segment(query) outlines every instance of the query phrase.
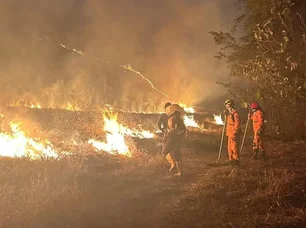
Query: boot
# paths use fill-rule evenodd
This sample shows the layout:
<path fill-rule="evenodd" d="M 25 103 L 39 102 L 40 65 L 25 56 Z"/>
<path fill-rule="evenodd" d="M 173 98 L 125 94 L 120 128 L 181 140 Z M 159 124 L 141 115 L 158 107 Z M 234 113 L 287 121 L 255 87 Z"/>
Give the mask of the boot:
<path fill-rule="evenodd" d="M 258 150 L 256 149 L 254 149 L 254 152 L 252 158 L 254 159 L 258 159 Z"/>
<path fill-rule="evenodd" d="M 178 162 L 176 162 L 177 171 L 178 172 L 174 175 L 177 176 L 181 177 L 182 175 L 182 162 L 180 161 Z"/>
<path fill-rule="evenodd" d="M 170 172 L 175 168 L 175 163 L 170 153 L 168 153 L 165 158 L 166 158 L 166 159 L 170 165 L 169 173 Z"/>

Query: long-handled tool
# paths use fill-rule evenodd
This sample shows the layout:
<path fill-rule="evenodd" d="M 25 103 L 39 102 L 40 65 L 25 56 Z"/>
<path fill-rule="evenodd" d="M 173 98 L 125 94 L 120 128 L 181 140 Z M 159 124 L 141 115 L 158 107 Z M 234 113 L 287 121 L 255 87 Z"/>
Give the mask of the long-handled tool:
<path fill-rule="evenodd" d="M 223 146 L 224 137 L 226 126 L 226 114 L 224 120 L 225 120 L 224 123 L 222 133 L 221 141 L 220 145 L 218 158 L 216 162 L 217 163 L 218 163 L 220 159 Z"/>
<path fill-rule="evenodd" d="M 249 123 L 250 118 L 248 116 L 247 123 L 246 124 L 244 133 L 243 138 L 241 143 L 240 152 L 239 150 L 240 155 L 242 155 L 242 151 L 244 144 L 247 131 Z"/>

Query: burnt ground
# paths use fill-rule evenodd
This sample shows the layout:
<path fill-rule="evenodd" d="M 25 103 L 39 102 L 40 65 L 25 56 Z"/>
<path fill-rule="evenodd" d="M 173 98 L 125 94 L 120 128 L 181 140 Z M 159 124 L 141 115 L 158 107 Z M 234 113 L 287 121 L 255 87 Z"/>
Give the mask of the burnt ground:
<path fill-rule="evenodd" d="M 241 166 L 237 168 L 230 166 L 210 166 L 217 158 L 217 150 L 207 149 L 203 146 L 183 148 L 184 164 L 184 176 L 180 178 L 175 177 L 167 171 L 167 165 L 162 157 L 139 153 L 130 158 L 106 155 L 69 158 L 58 161 L 30 161 L 23 159 L 0 159 L 0 227 L 168 227 L 306 227 L 306 212 L 305 208 L 306 196 L 304 191 L 306 186 L 305 169 L 306 155 L 304 154 L 306 147 L 304 142 L 296 142 L 286 143 L 278 141 L 271 141 L 266 143 L 270 157 L 267 161 L 251 159 L 250 146 L 246 146 L 245 153 L 241 159 Z M 226 160 L 225 152 L 222 158 L 222 162 Z"/>

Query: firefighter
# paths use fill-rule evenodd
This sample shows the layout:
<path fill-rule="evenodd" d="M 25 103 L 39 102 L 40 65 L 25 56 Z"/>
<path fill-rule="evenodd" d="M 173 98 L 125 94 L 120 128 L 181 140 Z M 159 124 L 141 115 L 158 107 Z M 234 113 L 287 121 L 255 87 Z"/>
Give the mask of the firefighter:
<path fill-rule="evenodd" d="M 252 102 L 250 106 L 249 120 L 250 118 L 253 122 L 253 130 L 254 134 L 253 143 L 253 153 L 254 151 L 252 158 L 254 159 L 258 159 L 258 152 L 260 151 L 263 159 L 266 159 L 266 154 L 263 142 L 264 124 L 264 114 L 259 105 L 260 104 L 256 102 Z"/>
<path fill-rule="evenodd" d="M 224 106 L 225 104 L 226 109 L 224 112 L 226 116 L 226 124 L 227 122 L 226 131 L 226 135 L 228 138 L 228 151 L 229 161 L 231 164 L 239 166 L 239 152 L 238 150 L 239 146 L 239 142 L 241 131 L 240 115 L 239 114 L 235 108 L 235 106 L 234 101 L 229 99 L 225 101 Z"/>
<path fill-rule="evenodd" d="M 169 115 L 168 122 L 168 126 L 167 130 L 164 144 L 163 149 L 163 155 L 164 153 L 166 160 L 170 163 L 170 167 L 169 171 L 171 171 L 176 167 L 177 171 L 176 176 L 182 176 L 182 164 L 181 143 L 182 140 L 186 135 L 187 130 L 183 120 L 181 117 L 181 112 L 179 111 L 175 111 Z"/>

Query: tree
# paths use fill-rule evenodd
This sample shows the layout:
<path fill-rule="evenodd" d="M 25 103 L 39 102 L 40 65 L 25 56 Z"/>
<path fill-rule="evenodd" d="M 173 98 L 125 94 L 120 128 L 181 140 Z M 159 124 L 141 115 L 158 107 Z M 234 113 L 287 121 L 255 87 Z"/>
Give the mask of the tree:
<path fill-rule="evenodd" d="M 305 20 L 306 12 L 306 3 L 302 0 L 240 0 L 240 3 L 244 10 L 243 14 L 236 19 L 234 28 L 239 25 L 243 25 L 244 32 L 245 36 L 238 38 L 234 37 L 233 32 L 229 33 L 225 32 L 211 32 L 216 44 L 220 46 L 221 50 L 217 57 L 221 60 L 225 60 L 229 67 L 232 75 L 248 85 L 246 90 L 239 90 L 235 84 L 225 84 L 227 88 L 233 96 L 240 100 L 251 101 L 258 101 L 265 107 L 270 130 L 274 130 L 275 133 L 292 138 L 305 138 L 306 108 L 306 24 Z"/>

